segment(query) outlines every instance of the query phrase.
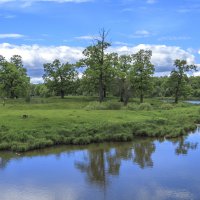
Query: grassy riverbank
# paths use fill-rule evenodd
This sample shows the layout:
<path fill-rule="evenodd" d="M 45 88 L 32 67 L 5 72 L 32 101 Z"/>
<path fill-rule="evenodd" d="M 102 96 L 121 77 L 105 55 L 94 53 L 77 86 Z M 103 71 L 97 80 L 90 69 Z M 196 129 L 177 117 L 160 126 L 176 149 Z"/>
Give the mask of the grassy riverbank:
<path fill-rule="evenodd" d="M 112 99 L 101 106 L 94 102 L 94 98 L 72 97 L 68 97 L 63 100 L 55 98 L 45 99 L 33 99 L 30 103 L 26 103 L 22 100 L 7 101 L 5 108 L 0 104 L 0 150 L 26 151 L 33 149 L 42 148 L 59 144 L 86 144 L 107 141 L 127 141 L 132 140 L 134 136 L 167 137 L 175 137 L 186 134 L 191 130 L 197 128 L 195 123 L 200 122 L 200 117 L 199 106 L 182 103 L 178 105 L 170 105 L 157 100 L 147 100 L 148 104 L 141 106 L 137 105 L 137 100 L 130 104 L 128 108 L 125 108 L 118 103 L 116 99 Z"/>

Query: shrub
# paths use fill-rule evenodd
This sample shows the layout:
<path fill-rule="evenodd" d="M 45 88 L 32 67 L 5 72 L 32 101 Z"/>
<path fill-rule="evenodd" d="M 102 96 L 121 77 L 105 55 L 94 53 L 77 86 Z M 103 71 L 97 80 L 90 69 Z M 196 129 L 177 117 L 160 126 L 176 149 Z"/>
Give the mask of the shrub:
<path fill-rule="evenodd" d="M 107 111 L 108 110 L 120 110 L 122 106 L 122 103 L 118 102 L 110 102 L 112 101 L 108 102 L 105 103 Z"/>
<path fill-rule="evenodd" d="M 101 103 L 97 102 L 91 102 L 84 108 L 87 110 L 120 110 L 122 106 L 123 105 L 119 102 L 105 102 Z"/>
<path fill-rule="evenodd" d="M 127 105 L 127 109 L 130 110 L 138 110 L 139 108 L 139 106 L 137 104 L 131 103 Z"/>
<path fill-rule="evenodd" d="M 91 102 L 84 108 L 87 110 L 106 110 L 106 108 L 105 104 L 97 102 Z"/>
<path fill-rule="evenodd" d="M 173 109 L 173 108 L 172 104 L 166 103 L 167 104 L 162 104 L 160 108 L 163 110 L 168 110 Z"/>
<path fill-rule="evenodd" d="M 144 110 L 148 111 L 153 109 L 151 105 L 152 104 L 147 103 L 143 103 L 139 105 L 139 110 Z"/>
<path fill-rule="evenodd" d="M 178 107 L 187 107 L 191 105 L 189 103 L 181 102 L 177 103 L 179 104 L 175 104 L 177 108 Z"/>
<path fill-rule="evenodd" d="M 90 143 L 91 141 L 91 137 L 87 136 L 83 137 L 76 138 L 73 140 L 73 144 L 76 145 L 85 145 Z"/>
<path fill-rule="evenodd" d="M 0 150 L 8 150 L 10 147 L 9 143 L 5 142 L 2 142 L 0 145 Z"/>

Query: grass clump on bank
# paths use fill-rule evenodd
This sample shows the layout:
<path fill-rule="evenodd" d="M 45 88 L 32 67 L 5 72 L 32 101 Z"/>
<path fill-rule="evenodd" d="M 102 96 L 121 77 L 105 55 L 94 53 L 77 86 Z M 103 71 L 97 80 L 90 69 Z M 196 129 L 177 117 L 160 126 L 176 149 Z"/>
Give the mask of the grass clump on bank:
<path fill-rule="evenodd" d="M 196 129 L 196 123 L 200 123 L 199 107 L 189 104 L 175 105 L 159 103 L 159 105 L 151 100 L 149 102 L 139 105 L 134 102 L 125 107 L 114 99 L 100 104 L 88 98 L 70 97 L 63 100 L 59 99 L 44 99 L 45 103 L 38 99 L 27 104 L 16 100 L 8 102 L 5 107 L 0 107 L 0 150 L 25 151 L 47 147 L 55 145 L 67 144 L 80 145 L 84 144 L 114 141 L 130 141 L 136 136 L 161 137 L 166 137 L 171 138 L 186 134 L 191 130 Z"/>

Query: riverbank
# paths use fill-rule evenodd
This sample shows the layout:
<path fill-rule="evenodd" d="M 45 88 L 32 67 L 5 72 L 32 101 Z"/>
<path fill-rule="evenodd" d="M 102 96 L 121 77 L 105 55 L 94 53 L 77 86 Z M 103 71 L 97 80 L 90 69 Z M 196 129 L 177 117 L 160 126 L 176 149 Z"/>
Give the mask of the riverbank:
<path fill-rule="evenodd" d="M 177 105 L 170 105 L 157 100 L 146 100 L 150 104 L 143 107 L 152 107 L 141 109 L 142 106 L 137 105 L 137 99 L 127 108 L 115 106 L 119 104 L 115 99 L 110 100 L 108 107 L 103 106 L 102 110 L 95 107 L 97 103 L 90 103 L 95 100 L 92 98 L 69 97 L 63 100 L 59 99 L 33 99 L 31 103 L 26 103 L 21 100 L 16 101 L 7 101 L 5 107 L 0 106 L 0 150 L 25 151 L 42 148 L 50 146 L 65 144 L 74 144 L 74 145 L 115 141 L 129 141 L 138 136 L 161 137 L 172 138 L 187 134 L 191 130 L 196 129 L 196 123 L 200 122 L 199 110 L 200 106 L 184 103 Z"/>

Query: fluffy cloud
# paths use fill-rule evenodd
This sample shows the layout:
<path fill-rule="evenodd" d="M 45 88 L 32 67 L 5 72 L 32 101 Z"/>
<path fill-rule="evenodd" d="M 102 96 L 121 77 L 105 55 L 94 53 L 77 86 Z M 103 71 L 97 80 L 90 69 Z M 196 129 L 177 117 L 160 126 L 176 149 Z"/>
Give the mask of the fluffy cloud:
<path fill-rule="evenodd" d="M 4 44 L 0 44 L 0 54 L 1 54 L 7 59 L 8 59 L 13 55 L 21 55 L 23 59 L 24 65 L 32 69 L 39 69 L 41 68 L 43 63 L 51 62 L 55 59 L 59 59 L 63 62 L 69 61 L 73 63 L 82 58 L 82 54 L 83 48 L 79 47 L 59 46 L 49 46 L 29 45 L 20 45 L 20 46 L 7 43 L 2 43 Z"/>
<path fill-rule="evenodd" d="M 0 39 L 11 38 L 16 39 L 25 37 L 25 36 L 21 34 L 17 34 L 13 33 L 11 34 L 0 34 Z"/>
<path fill-rule="evenodd" d="M 29 74 L 32 78 L 32 82 L 37 83 L 42 81 L 41 77 L 43 72 L 43 63 L 51 62 L 55 59 L 59 59 L 63 62 L 69 62 L 74 63 L 83 57 L 82 52 L 85 49 L 82 47 L 58 46 L 50 46 L 28 45 L 14 45 L 6 43 L 2 43 L 4 44 L 0 44 L 0 55 L 2 55 L 8 59 L 13 55 L 17 54 L 22 56 L 24 65 L 28 70 Z M 107 50 L 110 52 L 116 52 L 120 54 L 130 54 L 135 53 L 141 49 L 151 49 L 153 53 L 152 58 L 152 62 L 155 66 L 156 70 L 156 75 L 170 74 L 169 73 L 173 67 L 173 63 L 175 59 L 186 59 L 190 64 L 195 63 L 195 56 L 188 51 L 184 50 L 179 47 L 174 46 L 158 45 L 153 45 L 142 44 L 135 46 L 131 47 L 125 46 L 118 46 L 112 47 Z"/>
<path fill-rule="evenodd" d="M 143 38 L 148 37 L 152 35 L 152 33 L 146 30 L 140 30 L 136 31 L 133 35 L 129 36 L 132 38 Z"/>
<path fill-rule="evenodd" d="M 22 3 L 28 3 L 30 4 L 36 2 L 48 2 L 63 3 L 70 3 L 68 2 L 75 3 L 82 3 L 92 1 L 94 0 L 0 0 L 0 4 L 11 3 L 15 2 Z"/>
<path fill-rule="evenodd" d="M 41 82 L 41 78 L 43 71 L 42 72 L 43 67 L 43 63 L 51 62 L 55 59 L 60 59 L 62 63 L 63 62 L 67 62 L 68 61 L 73 63 L 82 58 L 82 54 L 83 48 L 79 47 L 57 46 L 50 46 L 28 45 L 19 45 L 21 46 L 4 43 L 0 45 L 0 55 L 2 55 L 7 59 L 11 59 L 9 58 L 13 55 L 21 55 L 23 59 L 24 66 L 28 69 L 28 72 L 31 77 L 31 81 L 35 83 Z"/>
<path fill-rule="evenodd" d="M 32 6 L 35 3 L 47 2 L 60 3 L 81 3 L 90 2 L 94 0 L 0 0 L 0 6 L 3 5 L 3 6 L 7 5 L 12 6 L 16 8 L 16 7 L 20 7 L 23 8 Z"/>
<path fill-rule="evenodd" d="M 50 2 L 65 3 L 69 2 L 76 3 L 80 3 L 92 1 L 93 0 L 0 0 L 1 5 L 2 4 L 4 3 L 19 2 L 33 2 L 31 3 L 36 2 Z"/>
<path fill-rule="evenodd" d="M 179 47 L 174 46 L 158 45 L 152 45 L 140 44 L 140 45 L 132 47 L 122 46 L 120 47 L 110 48 L 110 51 L 115 51 L 119 53 L 120 54 L 130 54 L 135 53 L 141 49 L 148 49 L 152 50 L 153 53 L 152 58 L 152 62 L 155 66 L 157 74 L 159 72 L 161 72 L 168 73 L 173 67 L 173 63 L 175 59 L 185 59 L 190 64 L 194 64 L 195 62 L 195 56 L 190 53 L 189 52 L 184 50 Z"/>
<path fill-rule="evenodd" d="M 96 35 L 92 36 L 94 35 L 86 35 L 84 36 L 74 37 L 74 39 L 79 40 L 94 40 L 99 38 L 99 36 L 94 36 Z"/>

